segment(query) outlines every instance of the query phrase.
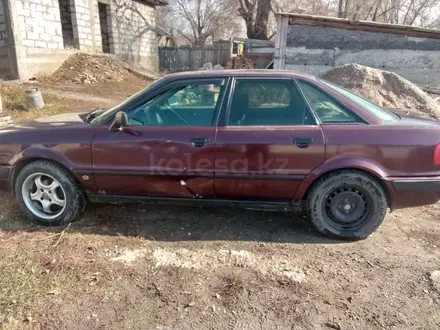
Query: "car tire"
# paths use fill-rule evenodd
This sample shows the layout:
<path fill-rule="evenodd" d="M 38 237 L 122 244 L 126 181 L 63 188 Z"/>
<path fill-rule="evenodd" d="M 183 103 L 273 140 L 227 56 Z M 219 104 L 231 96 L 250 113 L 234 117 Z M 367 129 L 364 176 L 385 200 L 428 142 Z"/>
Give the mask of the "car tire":
<path fill-rule="evenodd" d="M 308 214 L 313 224 L 317 230 L 326 236 L 346 240 L 356 240 L 365 239 L 379 227 L 385 218 L 387 210 L 387 201 L 386 194 L 380 183 L 372 176 L 362 171 L 350 170 L 333 172 L 319 179 L 313 185 L 307 199 L 307 208 Z"/>
<path fill-rule="evenodd" d="M 58 164 L 47 160 L 39 160 L 30 163 L 23 167 L 17 175 L 14 184 L 14 190 L 19 203 L 20 207 L 29 219 L 38 224 L 48 226 L 56 226 L 68 224 L 84 211 L 87 201 L 85 193 L 70 173 L 65 168 Z"/>

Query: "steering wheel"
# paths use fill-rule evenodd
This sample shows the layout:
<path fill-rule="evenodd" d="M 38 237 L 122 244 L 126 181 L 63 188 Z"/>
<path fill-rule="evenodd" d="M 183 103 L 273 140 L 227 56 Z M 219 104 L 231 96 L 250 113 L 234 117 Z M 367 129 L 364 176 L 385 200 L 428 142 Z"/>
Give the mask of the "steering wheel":
<path fill-rule="evenodd" d="M 185 124 L 189 124 L 188 121 L 187 121 L 178 114 L 175 110 L 171 108 L 169 104 L 167 102 L 163 104 L 165 108 L 165 109 L 169 111 L 183 123 Z"/>

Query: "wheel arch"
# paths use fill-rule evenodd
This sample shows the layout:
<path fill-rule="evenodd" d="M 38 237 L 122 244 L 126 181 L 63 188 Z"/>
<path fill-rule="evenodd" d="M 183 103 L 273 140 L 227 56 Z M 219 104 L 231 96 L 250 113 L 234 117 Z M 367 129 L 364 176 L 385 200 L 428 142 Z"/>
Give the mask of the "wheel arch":
<path fill-rule="evenodd" d="M 23 168 L 29 164 L 38 161 L 45 161 L 53 163 L 58 165 L 65 169 L 67 172 L 71 174 L 74 179 L 83 190 L 84 188 L 77 176 L 70 168 L 61 162 L 50 158 L 47 158 L 39 156 L 33 156 L 35 157 L 30 157 L 22 158 L 15 163 L 11 178 L 11 190 L 14 196 L 15 196 L 15 182 L 18 175 Z"/>
<path fill-rule="evenodd" d="M 388 205 L 391 206 L 393 193 L 392 188 L 384 178 L 388 176 L 386 171 L 378 163 L 365 159 L 345 159 L 327 163 L 325 163 L 321 166 L 317 168 L 307 175 L 298 188 L 294 198 L 294 202 L 301 203 L 306 199 L 311 189 L 316 182 L 323 177 L 335 172 L 342 171 L 358 171 L 369 175 L 375 179 L 381 186 L 383 188 L 386 195 Z"/>

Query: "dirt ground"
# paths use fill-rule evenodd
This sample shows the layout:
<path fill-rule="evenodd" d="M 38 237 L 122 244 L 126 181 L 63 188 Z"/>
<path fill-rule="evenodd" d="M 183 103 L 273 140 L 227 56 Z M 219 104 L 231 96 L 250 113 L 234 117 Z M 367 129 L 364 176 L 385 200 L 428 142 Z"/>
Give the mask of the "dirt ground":
<path fill-rule="evenodd" d="M 32 86 L 39 88 L 42 92 L 46 102 L 61 104 L 65 106 L 67 111 L 80 112 L 89 110 L 98 107 L 110 107 L 116 105 L 135 93 L 148 86 L 152 82 L 132 75 L 122 82 L 96 83 L 92 85 L 83 84 L 79 84 L 67 81 L 59 82 L 55 84 L 50 82 L 43 82 L 33 83 L 29 82 L 21 85 L 22 90 Z"/>
<path fill-rule="evenodd" d="M 367 240 L 353 243 L 346 243 L 324 238 L 317 234 L 303 217 L 290 214 L 214 208 L 174 207 L 153 205 L 91 206 L 84 217 L 67 228 L 43 228 L 29 224 L 9 196 L 1 194 L 0 232 L 0 319 L 4 321 L 3 329 L 438 329 L 440 325 L 440 269 L 439 226 L 440 205 L 394 212 L 388 216 L 381 228 Z"/>
<path fill-rule="evenodd" d="M 2 330 L 21 329 L 159 329 L 163 330 L 210 329 L 440 329 L 440 205 L 397 211 L 389 214 L 380 229 L 365 241 L 349 243 L 326 239 L 315 232 L 308 221 L 301 215 L 233 209 L 143 205 L 91 205 L 79 220 L 64 228 L 44 228 L 30 224 L 24 217 L 17 204 L 8 194 L 0 194 L 0 324 Z M 82 85 L 68 84 L 56 86 L 41 84 L 43 91 L 55 102 L 62 102 L 66 107 L 65 111 L 80 111 L 102 105 L 101 101 L 115 102 L 138 90 L 141 81 L 130 84 Z"/>

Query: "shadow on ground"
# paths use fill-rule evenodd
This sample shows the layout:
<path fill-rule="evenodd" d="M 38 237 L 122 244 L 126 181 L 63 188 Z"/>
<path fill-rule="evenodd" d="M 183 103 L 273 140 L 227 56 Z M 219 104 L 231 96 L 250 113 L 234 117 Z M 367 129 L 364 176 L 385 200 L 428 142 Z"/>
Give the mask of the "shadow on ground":
<path fill-rule="evenodd" d="M 327 244 L 340 243 L 340 241 L 325 238 L 315 231 L 305 215 L 279 212 L 255 211 L 232 207 L 231 208 L 178 206 L 146 204 L 105 205 L 93 204 L 88 206 L 86 213 L 70 226 L 69 231 L 81 232 L 89 234 L 144 237 L 155 241 L 210 241 L 215 240 L 305 243 L 306 244 Z M 1 213 L 0 229 L 10 231 L 22 230 L 29 231 L 48 231 L 59 232 L 61 227 L 44 227 L 31 224 L 19 209 L 17 202 L 7 197 L 2 197 L 2 202 L 5 206 Z"/>

